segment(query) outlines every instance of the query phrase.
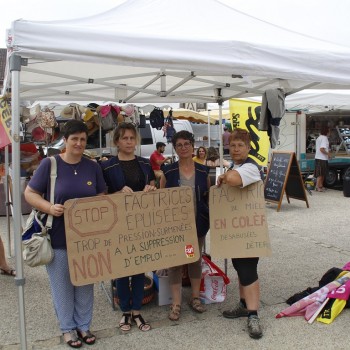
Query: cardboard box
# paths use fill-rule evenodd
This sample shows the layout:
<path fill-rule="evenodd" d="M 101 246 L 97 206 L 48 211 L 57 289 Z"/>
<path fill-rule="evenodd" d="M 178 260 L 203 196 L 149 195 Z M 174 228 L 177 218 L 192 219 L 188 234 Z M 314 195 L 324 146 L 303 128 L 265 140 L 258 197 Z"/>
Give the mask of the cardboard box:
<path fill-rule="evenodd" d="M 157 305 L 161 306 L 164 305 L 168 305 L 172 303 L 172 299 L 168 276 L 158 276 L 154 273 L 153 272 L 153 277 L 154 283 L 157 293 L 156 301 Z M 181 292 L 182 294 L 182 289 Z"/>

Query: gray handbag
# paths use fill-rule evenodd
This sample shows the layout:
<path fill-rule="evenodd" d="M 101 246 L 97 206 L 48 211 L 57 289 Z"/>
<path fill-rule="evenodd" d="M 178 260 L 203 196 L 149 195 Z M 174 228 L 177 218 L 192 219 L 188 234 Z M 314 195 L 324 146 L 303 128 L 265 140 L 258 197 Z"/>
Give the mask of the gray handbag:
<path fill-rule="evenodd" d="M 50 237 L 48 232 L 52 227 L 53 216 L 41 212 L 33 208 L 31 213 L 27 220 L 25 229 L 22 234 L 22 251 L 24 263 L 28 266 L 33 267 L 47 264 L 51 262 L 54 256 L 54 252 L 51 245 Z M 57 171 L 56 159 L 54 157 L 50 157 L 51 163 L 50 182 L 51 180 L 50 191 L 50 202 L 54 203 L 54 194 Z"/>

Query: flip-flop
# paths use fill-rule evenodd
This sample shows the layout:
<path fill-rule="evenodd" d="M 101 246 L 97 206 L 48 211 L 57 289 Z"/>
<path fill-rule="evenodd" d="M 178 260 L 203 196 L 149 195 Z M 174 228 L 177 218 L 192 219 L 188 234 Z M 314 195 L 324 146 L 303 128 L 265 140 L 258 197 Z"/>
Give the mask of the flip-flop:
<path fill-rule="evenodd" d="M 96 336 L 93 334 L 92 334 L 90 330 L 89 330 L 85 332 L 85 336 L 83 336 L 83 332 L 77 329 L 77 332 L 78 338 L 82 340 L 85 344 L 89 345 L 93 345 L 96 341 Z"/>
<path fill-rule="evenodd" d="M 15 277 L 16 276 L 16 272 L 15 270 L 10 268 L 8 269 L 4 269 L 0 268 L 1 274 L 2 275 L 11 276 Z"/>
<path fill-rule="evenodd" d="M 75 330 L 70 330 L 72 331 L 67 332 L 63 334 L 64 341 L 69 347 L 77 349 L 82 347 L 82 343 L 80 339 L 79 339 Z M 70 336 L 70 340 L 66 340 L 64 337 L 65 334 L 67 334 L 68 333 Z M 74 343 L 76 344 L 73 344 Z"/>

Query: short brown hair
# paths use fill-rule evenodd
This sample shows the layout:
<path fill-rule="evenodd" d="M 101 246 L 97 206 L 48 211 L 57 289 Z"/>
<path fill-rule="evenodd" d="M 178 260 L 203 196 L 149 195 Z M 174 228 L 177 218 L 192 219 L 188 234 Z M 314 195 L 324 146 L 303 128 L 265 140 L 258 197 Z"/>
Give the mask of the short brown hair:
<path fill-rule="evenodd" d="M 236 140 L 242 140 L 246 145 L 250 147 L 251 137 L 248 130 L 246 130 L 241 128 L 237 128 L 233 130 L 229 138 L 229 142 Z"/>
<path fill-rule="evenodd" d="M 119 139 L 123 137 L 127 129 L 128 130 L 132 131 L 132 132 L 136 138 L 137 144 L 139 139 L 138 134 L 136 128 L 132 123 L 128 123 L 122 122 L 121 124 L 120 122 L 114 132 L 113 139 L 113 143 L 116 144 L 119 140 Z"/>
<path fill-rule="evenodd" d="M 68 139 L 70 135 L 78 133 L 85 133 L 87 138 L 88 136 L 88 128 L 86 124 L 81 120 L 80 120 L 73 119 L 68 121 L 64 124 L 63 131 L 64 138 L 67 140 Z"/>
<path fill-rule="evenodd" d="M 325 126 L 324 125 L 321 129 L 320 134 L 326 136 L 327 136 L 327 135 L 329 131 L 329 127 Z"/>
<path fill-rule="evenodd" d="M 193 148 L 194 146 L 194 141 L 195 143 L 194 135 L 188 131 L 184 130 L 182 130 L 175 133 L 172 138 L 172 143 L 174 148 L 176 148 L 176 144 L 178 139 L 182 139 L 190 141 L 190 142 Z"/>

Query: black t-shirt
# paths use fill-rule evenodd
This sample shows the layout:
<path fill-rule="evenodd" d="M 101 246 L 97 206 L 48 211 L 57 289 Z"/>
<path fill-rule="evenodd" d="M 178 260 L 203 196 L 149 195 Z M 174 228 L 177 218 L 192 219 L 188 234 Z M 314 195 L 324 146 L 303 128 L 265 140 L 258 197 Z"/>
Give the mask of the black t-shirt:
<path fill-rule="evenodd" d="M 125 179 L 126 186 L 130 187 L 133 191 L 142 191 L 146 185 L 144 175 L 140 166 L 136 158 L 133 160 L 124 161 L 120 160 L 120 163 Z"/>

